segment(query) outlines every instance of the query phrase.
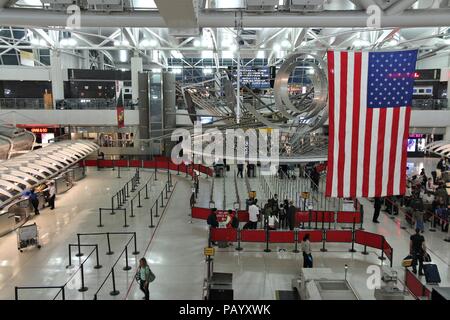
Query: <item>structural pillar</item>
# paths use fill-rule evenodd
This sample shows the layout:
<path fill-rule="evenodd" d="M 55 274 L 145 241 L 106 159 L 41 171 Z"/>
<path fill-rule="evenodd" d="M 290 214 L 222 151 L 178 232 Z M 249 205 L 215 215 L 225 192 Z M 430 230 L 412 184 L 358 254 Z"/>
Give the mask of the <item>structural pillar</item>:
<path fill-rule="evenodd" d="M 90 69 L 90 57 L 89 50 L 83 50 L 82 52 L 83 58 L 82 56 L 82 61 L 81 68 L 84 69 Z"/>
<path fill-rule="evenodd" d="M 59 50 L 52 50 L 51 53 L 51 69 L 50 67 L 51 76 L 52 90 L 53 108 L 56 108 L 56 101 L 64 99 L 64 89 L 63 74 L 61 54 Z"/>
<path fill-rule="evenodd" d="M 135 52 L 135 54 L 131 59 L 131 72 L 132 92 L 132 99 L 133 101 L 137 101 L 139 97 L 139 73 L 143 71 L 143 65 L 142 58 L 138 56 L 138 52 Z"/>

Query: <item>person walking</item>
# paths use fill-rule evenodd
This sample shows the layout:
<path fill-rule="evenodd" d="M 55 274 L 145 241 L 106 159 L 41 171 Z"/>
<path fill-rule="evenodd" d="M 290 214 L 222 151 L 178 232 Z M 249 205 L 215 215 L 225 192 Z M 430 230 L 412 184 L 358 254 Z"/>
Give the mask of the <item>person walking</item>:
<path fill-rule="evenodd" d="M 29 200 L 34 209 L 35 216 L 40 214 L 39 208 L 38 210 L 39 202 L 38 197 L 33 187 L 30 191 L 29 198 Z"/>
<path fill-rule="evenodd" d="M 289 226 L 289 228 L 292 232 L 293 229 L 294 231 L 295 223 L 296 207 L 294 205 L 292 199 L 289 203 L 289 205 L 287 213 L 287 218 Z"/>
<path fill-rule="evenodd" d="M 248 229 L 257 229 L 257 225 L 260 212 L 259 213 L 259 209 L 257 206 L 255 202 L 253 202 L 249 207 L 249 221 L 246 225 Z"/>
<path fill-rule="evenodd" d="M 311 252 L 310 235 L 308 232 L 303 238 L 303 240 L 301 244 L 301 248 L 303 255 L 303 268 L 312 268 L 313 266 L 313 258 Z"/>
<path fill-rule="evenodd" d="M 55 205 L 56 191 L 55 183 L 53 181 L 49 183 L 49 195 L 48 202 L 51 210 L 53 210 L 55 209 Z"/>
<path fill-rule="evenodd" d="M 374 201 L 374 213 L 372 221 L 375 223 L 379 223 L 378 218 L 380 213 L 381 207 L 381 203 L 382 203 L 381 199 L 382 198 L 376 197 Z"/>
<path fill-rule="evenodd" d="M 150 300 L 149 297 L 149 284 L 154 281 L 155 277 L 155 276 L 148 265 L 147 261 L 144 257 L 139 260 L 139 267 L 137 275 L 138 279 L 139 279 L 140 289 L 145 295 L 142 299 L 146 300 Z"/>
<path fill-rule="evenodd" d="M 420 233 L 420 229 L 416 229 L 415 234 L 410 237 L 410 253 L 413 258 L 412 265 L 414 275 L 415 274 L 417 274 L 417 262 L 419 265 L 419 276 L 423 276 L 424 275 L 423 270 L 423 264 L 424 256 L 426 252 L 425 239 Z"/>
<path fill-rule="evenodd" d="M 239 177 L 243 178 L 243 176 L 244 164 L 240 163 L 238 163 L 237 166 L 238 171 L 237 173 L 237 177 L 241 176 Z"/>

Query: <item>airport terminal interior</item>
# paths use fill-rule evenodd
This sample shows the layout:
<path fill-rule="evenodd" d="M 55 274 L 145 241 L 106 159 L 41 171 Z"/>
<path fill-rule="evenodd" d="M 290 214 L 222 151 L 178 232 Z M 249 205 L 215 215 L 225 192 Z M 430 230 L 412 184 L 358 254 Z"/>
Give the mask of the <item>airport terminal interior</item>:
<path fill-rule="evenodd" d="M 0 300 L 450 300 L 450 110 L 448 105 L 450 84 L 450 0 L 0 0 Z"/>

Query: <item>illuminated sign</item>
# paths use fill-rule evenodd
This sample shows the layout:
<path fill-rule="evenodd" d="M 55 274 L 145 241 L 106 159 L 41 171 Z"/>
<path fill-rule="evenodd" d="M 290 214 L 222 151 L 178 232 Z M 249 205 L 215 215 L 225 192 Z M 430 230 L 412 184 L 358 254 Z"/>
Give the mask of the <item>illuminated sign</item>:
<path fill-rule="evenodd" d="M 31 132 L 36 133 L 46 133 L 48 132 L 48 128 L 31 128 Z"/>

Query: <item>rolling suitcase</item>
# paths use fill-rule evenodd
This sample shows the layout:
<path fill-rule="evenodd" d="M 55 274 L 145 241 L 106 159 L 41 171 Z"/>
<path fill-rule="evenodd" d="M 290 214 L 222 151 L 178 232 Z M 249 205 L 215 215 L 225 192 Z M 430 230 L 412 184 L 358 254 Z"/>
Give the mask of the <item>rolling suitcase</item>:
<path fill-rule="evenodd" d="M 441 281 L 438 269 L 436 264 L 424 264 L 423 267 L 424 272 L 427 285 L 428 284 L 437 284 L 441 282 Z"/>

